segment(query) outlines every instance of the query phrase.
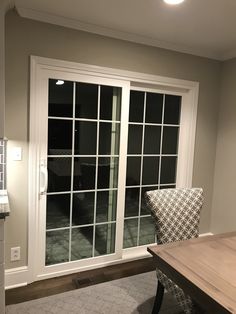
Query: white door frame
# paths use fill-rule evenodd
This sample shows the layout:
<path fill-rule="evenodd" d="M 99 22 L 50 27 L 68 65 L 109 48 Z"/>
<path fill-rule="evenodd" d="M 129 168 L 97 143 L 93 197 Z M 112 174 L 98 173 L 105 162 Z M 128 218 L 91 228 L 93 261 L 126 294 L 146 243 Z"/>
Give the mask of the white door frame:
<path fill-rule="evenodd" d="M 182 95 L 182 110 L 180 126 L 180 136 L 177 172 L 177 185 L 180 187 L 191 187 L 192 183 L 192 178 L 194 151 L 196 124 L 199 83 L 191 81 L 181 80 L 146 74 L 83 64 L 33 56 L 32 55 L 31 60 L 30 101 L 30 132 L 29 155 L 29 173 L 28 234 L 28 268 L 29 274 L 28 278 L 29 282 L 67 274 L 79 271 L 116 263 L 129 259 L 146 255 L 146 246 L 133 249 L 125 249 L 122 257 L 120 253 L 115 260 L 106 261 L 101 257 L 98 258 L 98 262 L 89 266 L 82 262 L 79 268 L 77 263 L 72 262 L 70 268 L 58 266 L 49 267 L 47 272 L 39 276 L 37 274 L 39 267 L 39 263 L 37 259 L 39 226 L 39 167 L 40 147 L 45 136 L 39 132 L 40 118 L 40 107 L 38 95 L 41 95 L 43 86 L 40 86 L 38 78 L 42 73 L 51 71 L 60 73 L 60 72 L 83 76 L 92 76 L 99 77 L 103 80 L 115 80 L 125 87 L 123 98 L 124 115 L 128 118 L 129 98 L 129 86 L 140 86 L 155 89 L 165 92 L 173 91 L 173 93 Z M 121 133 L 121 148 L 124 151 L 120 153 L 126 156 L 126 144 L 128 128 L 128 122 Z M 125 183 L 125 177 L 120 184 L 124 189 Z M 120 169 L 126 165 L 126 158 L 124 158 L 122 167 Z M 123 218 L 122 214 L 118 219 L 118 224 Z M 123 244 L 119 243 L 120 251 Z"/>

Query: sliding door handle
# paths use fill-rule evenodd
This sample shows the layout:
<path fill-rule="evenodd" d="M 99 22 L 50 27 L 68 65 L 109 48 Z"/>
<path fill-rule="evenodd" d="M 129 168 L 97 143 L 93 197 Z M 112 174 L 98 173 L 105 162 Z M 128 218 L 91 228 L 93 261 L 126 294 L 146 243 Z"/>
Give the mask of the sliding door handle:
<path fill-rule="evenodd" d="M 46 160 L 41 160 L 40 165 L 40 186 L 39 188 L 40 192 L 39 190 L 40 195 L 45 195 L 47 191 L 48 185 L 48 172 L 46 162 Z"/>

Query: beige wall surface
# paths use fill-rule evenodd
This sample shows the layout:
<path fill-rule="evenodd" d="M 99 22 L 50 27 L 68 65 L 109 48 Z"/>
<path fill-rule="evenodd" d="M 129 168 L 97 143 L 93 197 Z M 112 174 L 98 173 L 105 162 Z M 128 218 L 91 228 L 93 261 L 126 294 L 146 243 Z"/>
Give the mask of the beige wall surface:
<path fill-rule="evenodd" d="M 30 67 L 29 56 L 33 55 L 121 69 L 129 70 L 181 79 L 191 80 L 200 82 L 200 88 L 196 135 L 196 143 L 194 161 L 193 186 L 200 186 L 204 188 L 205 196 L 205 203 L 201 219 L 201 232 L 209 231 L 210 222 L 212 193 L 216 140 L 221 66 L 219 62 L 204 58 L 173 52 L 166 50 L 109 38 L 97 35 L 21 18 L 12 10 L 6 17 L 6 134 L 9 139 L 8 186 L 11 209 L 11 215 L 7 221 L 6 228 L 6 267 L 11 268 L 27 265 L 27 223 L 28 207 L 27 203 L 28 193 L 28 153 L 29 131 L 29 75 Z M 10 263 L 10 247 L 20 246 L 22 250 L 22 259 L 18 262 Z M 23 146 L 23 161 L 12 161 L 10 154 L 12 146 Z"/>
<path fill-rule="evenodd" d="M 222 70 L 221 98 L 220 103 L 219 118 L 217 144 L 215 170 L 214 189 L 212 208 L 211 228 L 212 232 L 217 233 L 232 231 L 236 231 L 236 210 L 235 206 L 236 202 L 236 168 L 235 164 L 236 158 L 236 81 L 236 59 L 224 62 Z"/>

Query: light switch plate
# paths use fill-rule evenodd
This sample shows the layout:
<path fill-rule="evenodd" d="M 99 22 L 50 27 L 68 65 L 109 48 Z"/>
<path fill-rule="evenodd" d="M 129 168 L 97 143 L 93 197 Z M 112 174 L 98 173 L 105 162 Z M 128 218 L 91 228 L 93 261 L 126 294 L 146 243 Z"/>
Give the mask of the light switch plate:
<path fill-rule="evenodd" d="M 12 157 L 13 161 L 21 161 L 22 159 L 22 148 L 20 147 L 14 147 L 12 150 Z"/>

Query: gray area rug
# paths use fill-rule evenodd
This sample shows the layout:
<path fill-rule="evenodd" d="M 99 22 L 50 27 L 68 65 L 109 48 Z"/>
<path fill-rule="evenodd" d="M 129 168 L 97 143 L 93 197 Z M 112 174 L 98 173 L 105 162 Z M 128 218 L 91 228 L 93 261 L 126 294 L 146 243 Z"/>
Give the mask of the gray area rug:
<path fill-rule="evenodd" d="M 59 294 L 14 305 L 10 305 L 6 307 L 6 314 L 94 314 L 134 314 L 138 313 L 143 314 L 147 314 L 151 313 L 156 289 L 156 276 L 154 271 L 103 283 Z M 167 294 L 165 294 L 162 309 L 160 313 L 165 314 L 176 314 L 182 313 L 172 298 Z"/>

